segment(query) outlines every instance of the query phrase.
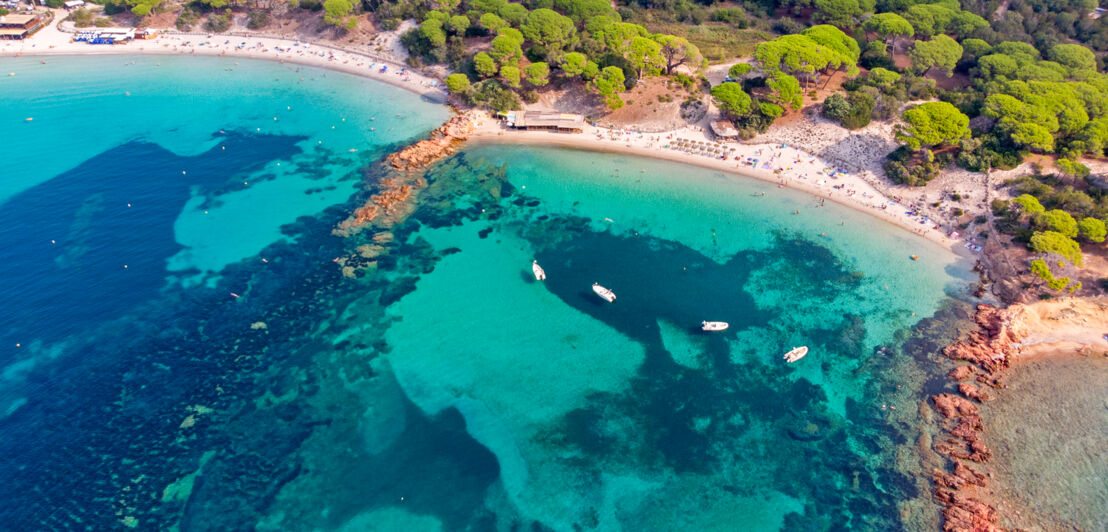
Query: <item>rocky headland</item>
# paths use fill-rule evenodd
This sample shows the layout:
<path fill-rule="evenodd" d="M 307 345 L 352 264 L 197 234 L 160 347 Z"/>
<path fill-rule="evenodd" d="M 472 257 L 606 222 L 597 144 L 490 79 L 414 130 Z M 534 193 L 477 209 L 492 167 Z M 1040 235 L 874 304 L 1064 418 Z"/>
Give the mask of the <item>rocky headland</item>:
<path fill-rule="evenodd" d="M 975 327 L 965 337 L 945 348 L 943 354 L 949 359 L 960 362 L 948 374 L 951 383 L 949 392 L 935 394 L 928 399 L 932 409 L 939 414 L 944 435 L 933 440 L 931 449 L 945 458 L 944 469 L 933 469 L 934 498 L 943 508 L 943 531 L 1002 531 L 1002 516 L 997 509 L 996 492 L 988 487 L 992 476 L 987 464 L 994 454 L 985 441 L 987 419 L 983 419 L 979 405 L 1003 394 L 1005 374 L 1011 366 L 1031 357 L 1043 355 L 1080 353 L 1089 356 L 1108 356 L 1108 343 L 1102 335 L 1108 325 L 1108 298 L 1069 298 L 998 308 L 991 305 L 979 305 L 974 316 Z"/>
<path fill-rule="evenodd" d="M 340 236 L 348 236 L 358 233 L 371 222 L 383 229 L 389 229 L 409 215 L 414 207 L 414 193 L 427 185 L 420 172 L 435 162 L 456 152 L 481 122 L 482 113 L 468 111 L 453 116 L 441 126 L 431 132 L 428 139 L 421 140 L 389 155 L 385 161 L 393 170 L 394 175 L 381 179 L 376 185 L 376 193 L 370 196 L 369 200 L 338 225 L 333 232 Z"/>

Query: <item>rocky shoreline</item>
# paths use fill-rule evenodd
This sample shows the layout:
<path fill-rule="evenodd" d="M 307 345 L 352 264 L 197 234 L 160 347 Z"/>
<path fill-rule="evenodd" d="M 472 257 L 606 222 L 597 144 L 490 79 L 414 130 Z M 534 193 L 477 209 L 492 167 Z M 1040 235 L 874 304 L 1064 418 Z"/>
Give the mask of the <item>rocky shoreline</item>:
<path fill-rule="evenodd" d="M 427 185 L 420 172 L 433 163 L 456 152 L 481 122 L 481 114 L 472 110 L 453 116 L 442 125 L 431 132 L 428 139 L 419 141 L 387 156 L 386 163 L 401 174 L 380 180 L 377 193 L 372 195 L 366 203 L 357 209 L 334 229 L 333 233 L 339 236 L 350 236 L 359 232 L 370 223 L 375 223 L 387 230 L 409 215 L 414 205 L 414 194 Z"/>
<path fill-rule="evenodd" d="M 933 395 L 927 401 L 941 419 L 940 423 L 944 436 L 935 438 L 930 448 L 945 459 L 943 469 L 935 468 L 931 473 L 934 500 L 943 507 L 943 531 L 1003 531 L 1002 515 L 997 509 L 998 498 L 989 487 L 994 475 L 986 468 L 994 453 L 985 442 L 986 421 L 980 412 L 979 404 L 992 400 L 1005 387 L 1004 380 L 1009 367 L 1023 359 L 1041 355 L 1077 354 L 1108 356 L 1108 343 L 1097 332 L 1108 326 L 1108 299 L 1069 298 L 998 308 L 991 305 L 978 305 L 974 317 L 975 328 L 964 337 L 944 349 L 943 354 L 948 359 L 959 362 L 948 374 L 952 391 Z"/>
<path fill-rule="evenodd" d="M 976 404 L 992 397 L 976 385 L 965 381 L 971 377 L 978 383 L 995 389 L 1001 386 L 1003 372 L 1009 365 L 1009 355 L 1018 345 L 1022 336 L 1011 327 L 1010 315 L 1006 310 L 987 305 L 979 305 L 974 317 L 977 327 L 964 338 L 945 348 L 944 355 L 950 359 L 970 363 L 958 366 L 947 374 L 957 385 L 958 394 L 940 393 L 930 397 L 930 405 L 943 418 L 941 425 L 947 437 L 933 443 L 932 449 L 947 460 L 946 471 L 935 469 L 932 473 L 935 500 L 943 507 L 943 531 L 1001 531 L 998 512 L 995 507 L 982 500 L 984 493 L 980 493 L 987 485 L 987 477 L 968 463 L 982 464 L 990 460 L 992 453 L 983 440 L 984 423 Z"/>

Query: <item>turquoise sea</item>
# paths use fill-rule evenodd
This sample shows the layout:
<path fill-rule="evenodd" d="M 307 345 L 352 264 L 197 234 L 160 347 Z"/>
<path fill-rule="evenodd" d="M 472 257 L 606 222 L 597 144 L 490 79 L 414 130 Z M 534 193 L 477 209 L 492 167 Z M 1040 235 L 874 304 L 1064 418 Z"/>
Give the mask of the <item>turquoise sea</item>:
<path fill-rule="evenodd" d="M 3 58 L 0 82 L 0 205 L 0 475 L 0 521 L 9 529 L 279 530 L 915 530 L 937 518 L 916 475 L 917 402 L 939 376 L 929 360 L 942 343 L 940 320 L 962 317 L 970 266 L 918 237 L 837 205 L 819 206 L 809 195 L 707 170 L 633 157 L 518 146 L 473 145 L 429 170 L 411 215 L 388 230 L 376 226 L 344 239 L 331 231 L 391 174 L 379 160 L 446 120 L 446 109 L 389 86 L 356 77 L 291 65 L 210 57 Z M 812 348 L 806 359 L 786 365 L 780 355 L 799 344 Z M 618 301 L 609 305 L 591 293 L 594 281 L 613 289 Z M 725 333 L 702 334 L 701 320 L 728 321 Z M 532 259 L 544 266 L 549 279 L 537 283 L 529 272 Z"/>

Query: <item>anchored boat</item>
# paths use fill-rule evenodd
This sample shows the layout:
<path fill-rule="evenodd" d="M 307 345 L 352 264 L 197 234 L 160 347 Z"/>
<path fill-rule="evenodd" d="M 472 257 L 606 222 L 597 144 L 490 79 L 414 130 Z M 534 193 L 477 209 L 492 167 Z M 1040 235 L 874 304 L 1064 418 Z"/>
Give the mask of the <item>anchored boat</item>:
<path fill-rule="evenodd" d="M 793 349 L 786 353 L 783 358 L 787 363 L 791 363 L 796 361 L 804 357 L 808 353 L 809 349 L 807 346 L 801 346 Z"/>
<path fill-rule="evenodd" d="M 592 286 L 593 291 L 600 297 L 606 301 L 610 303 L 614 302 L 616 299 L 614 292 L 602 286 L 595 282 Z"/>
<path fill-rule="evenodd" d="M 703 321 L 701 327 L 703 331 L 721 331 L 726 330 L 729 326 L 728 322 L 716 321 Z"/>
<path fill-rule="evenodd" d="M 545 272 L 541 266 L 537 264 L 537 261 L 533 261 L 532 268 L 536 281 L 542 281 L 546 279 L 546 275 Z"/>

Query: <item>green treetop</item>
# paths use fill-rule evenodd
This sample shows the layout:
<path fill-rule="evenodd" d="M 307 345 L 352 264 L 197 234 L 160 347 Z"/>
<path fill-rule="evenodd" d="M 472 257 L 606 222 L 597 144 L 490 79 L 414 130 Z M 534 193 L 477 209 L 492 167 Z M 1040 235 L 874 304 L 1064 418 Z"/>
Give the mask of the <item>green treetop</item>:
<path fill-rule="evenodd" d="M 576 36 L 576 30 L 572 20 L 550 9 L 536 9 L 528 14 L 525 23 L 520 26 L 520 31 L 527 40 L 542 46 L 552 51 L 560 51 L 573 44 Z"/>
<path fill-rule="evenodd" d="M 918 40 L 914 42 L 908 53 L 912 61 L 912 68 L 921 75 L 926 75 L 932 68 L 937 67 L 945 71 L 948 77 L 952 76 L 954 69 L 963 53 L 963 48 L 957 41 L 945 35 L 938 35 L 928 41 Z"/>
<path fill-rule="evenodd" d="M 906 110 L 903 114 L 903 119 L 907 126 L 898 128 L 896 138 L 913 150 L 954 142 L 969 137 L 971 132 L 968 127 L 969 118 L 949 102 L 927 102 Z"/>
<path fill-rule="evenodd" d="M 347 16 L 352 12 L 353 6 L 349 0 L 326 0 L 323 5 L 324 9 L 324 18 L 325 22 L 335 25 L 343 25 Z M 445 44 L 445 33 L 442 36 L 442 43 Z M 439 33 L 441 33 L 441 22 L 438 26 Z"/>
<path fill-rule="evenodd" d="M 469 18 L 463 15 L 456 15 L 449 18 L 446 23 L 446 27 L 450 30 L 451 33 L 458 34 L 464 34 L 471 24 Z"/>
<path fill-rule="evenodd" d="M 746 63 L 738 63 L 731 66 L 728 71 L 728 76 L 734 79 L 739 79 L 751 72 L 753 68 L 750 64 Z"/>
<path fill-rule="evenodd" d="M 581 75 L 584 71 L 585 66 L 587 62 L 587 57 L 585 54 L 578 52 L 570 52 L 565 54 L 561 58 L 561 62 L 560 67 L 565 74 L 571 76 Z"/>
<path fill-rule="evenodd" d="M 1043 231 L 1034 233 L 1030 240 L 1030 246 L 1033 251 L 1043 253 L 1054 253 L 1068 260 L 1075 265 L 1079 267 L 1083 265 L 1083 257 L 1078 243 L 1071 238 L 1054 231 Z"/>
<path fill-rule="evenodd" d="M 593 32 L 593 36 L 599 40 L 610 50 L 617 55 L 624 56 L 630 47 L 632 41 L 638 37 L 648 37 L 649 33 L 642 26 L 635 24 L 619 22 L 615 22 L 597 29 Z"/>
<path fill-rule="evenodd" d="M 509 23 L 494 13 L 485 13 L 480 17 L 479 21 L 482 27 L 491 32 L 495 33 L 499 30 L 509 25 Z"/>
<path fill-rule="evenodd" d="M 443 24 L 442 20 L 436 19 L 426 19 L 421 25 L 419 31 L 421 36 L 427 40 L 433 47 L 441 47 L 445 45 L 446 41 L 446 34 L 443 28 Z M 330 23 L 335 24 L 334 20 L 342 20 L 330 18 L 327 14 L 325 17 Z M 346 0 L 327 0 L 330 1 L 341 2 Z"/>
<path fill-rule="evenodd" d="M 528 83 L 536 87 L 546 85 L 549 80 L 550 69 L 547 63 L 543 62 L 536 62 L 529 65 L 525 68 L 525 75 L 526 73 Z"/>
<path fill-rule="evenodd" d="M 858 0 L 815 0 L 815 5 L 817 9 L 816 17 L 819 21 L 843 28 L 851 28 L 855 27 L 855 21 L 867 11 L 860 5 Z M 873 1 L 869 1 L 869 11 L 873 10 Z"/>
<path fill-rule="evenodd" d="M 519 26 L 525 22 L 528 14 L 527 8 L 520 4 L 513 3 L 509 3 L 500 8 L 497 14 L 512 25 Z"/>
<path fill-rule="evenodd" d="M 474 66 L 476 71 L 483 77 L 492 77 L 500 70 L 496 60 L 486 52 L 479 52 L 474 57 Z"/>
<path fill-rule="evenodd" d="M 697 46 L 690 43 L 687 39 L 671 35 L 659 35 L 656 40 L 662 46 L 660 51 L 665 60 L 665 70 L 667 75 L 672 74 L 674 69 L 680 65 L 689 64 L 699 66 L 704 61 Z"/>
<path fill-rule="evenodd" d="M 1021 208 L 1023 213 L 1033 216 L 1045 212 L 1045 208 L 1041 204 L 1037 198 L 1029 194 L 1022 194 L 1012 200 Z"/>
<path fill-rule="evenodd" d="M 818 44 L 831 49 L 841 57 L 843 64 L 851 68 L 852 75 L 858 71 L 854 66 L 860 58 L 861 51 L 857 41 L 838 28 L 830 25 L 817 25 L 806 29 L 801 33 Z"/>
<path fill-rule="evenodd" d="M 873 16 L 864 23 L 863 28 L 868 31 L 874 32 L 887 42 L 900 37 L 911 37 L 915 34 L 915 30 L 909 22 L 901 16 L 895 13 L 880 13 Z"/>
<path fill-rule="evenodd" d="M 620 97 L 618 93 L 624 89 L 625 77 L 621 68 L 610 66 L 604 68 L 589 85 L 602 97 L 608 107 L 612 109 L 617 109 L 623 106 L 624 102 Z"/>
<path fill-rule="evenodd" d="M 521 47 L 521 41 L 517 40 L 511 36 L 503 34 L 494 38 L 491 43 L 491 52 L 488 54 L 500 64 L 517 62 L 523 55 Z"/>
<path fill-rule="evenodd" d="M 773 75 L 767 84 L 772 92 L 772 100 L 779 104 L 788 106 L 795 110 L 801 108 L 803 101 L 803 94 L 799 83 L 796 78 L 782 72 L 778 72 Z"/>
<path fill-rule="evenodd" d="M 463 93 L 468 90 L 470 86 L 470 82 L 466 74 L 456 73 L 446 77 L 446 85 L 450 93 L 455 94 Z"/>
<path fill-rule="evenodd" d="M 625 56 L 633 67 L 637 69 L 640 78 L 645 74 L 651 75 L 659 73 L 665 65 L 665 61 L 661 53 L 661 45 L 654 40 L 644 37 L 635 37 L 631 42 L 626 52 Z"/>
<path fill-rule="evenodd" d="M 513 88 L 519 88 L 521 81 L 521 71 L 517 66 L 506 64 L 501 66 L 499 72 L 500 78 Z"/>
<path fill-rule="evenodd" d="M 1081 237 L 1092 242 L 1100 243 L 1105 241 L 1106 236 L 1108 236 L 1108 231 L 1104 221 L 1096 218 L 1086 217 L 1079 222 L 1079 233 Z"/>
<path fill-rule="evenodd" d="M 738 83 L 728 82 L 712 87 L 710 92 L 716 102 L 722 109 L 735 116 L 740 116 L 745 115 L 750 112 L 752 101 L 750 96 L 746 94 Z"/>
<path fill-rule="evenodd" d="M 1045 211 L 1034 216 L 1034 222 L 1037 227 L 1062 234 L 1068 237 L 1073 238 L 1078 235 L 1078 225 L 1076 220 L 1070 214 L 1063 210 L 1057 209 Z"/>
<path fill-rule="evenodd" d="M 1049 56 L 1051 60 L 1060 64 L 1069 69 L 1072 77 L 1079 77 L 1074 74 L 1086 74 L 1090 72 L 1095 73 L 1097 69 L 1096 62 L 1096 56 L 1090 49 L 1078 44 L 1059 44 L 1054 46 L 1050 49 Z M 1081 75 L 1082 78 L 1086 76 Z"/>

